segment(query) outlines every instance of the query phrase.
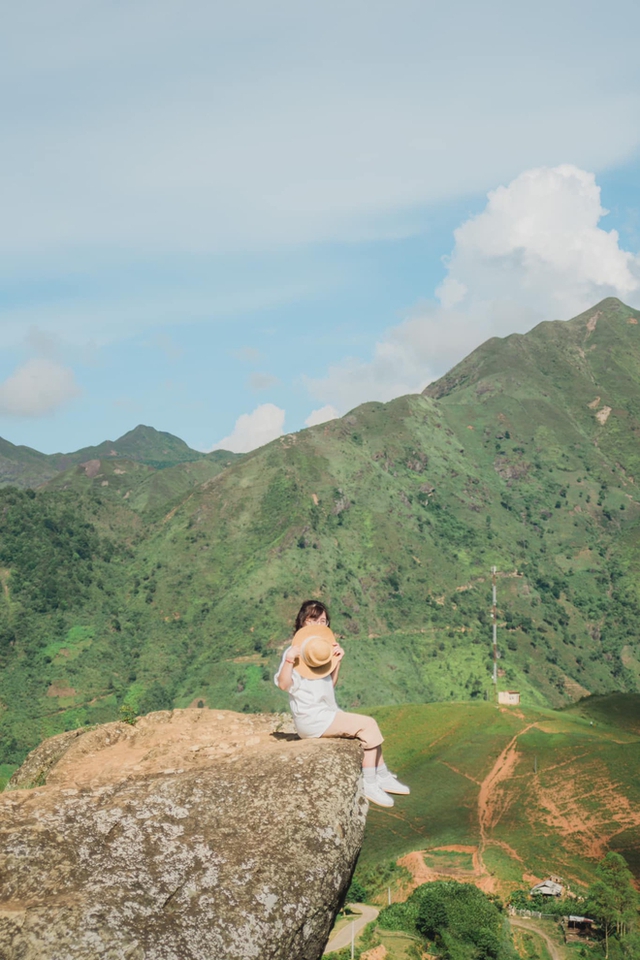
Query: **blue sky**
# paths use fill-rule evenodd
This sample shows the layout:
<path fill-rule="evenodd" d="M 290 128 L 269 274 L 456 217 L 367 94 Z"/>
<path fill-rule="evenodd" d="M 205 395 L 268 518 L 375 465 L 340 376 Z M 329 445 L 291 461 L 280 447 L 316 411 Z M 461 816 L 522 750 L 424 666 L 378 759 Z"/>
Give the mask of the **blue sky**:
<path fill-rule="evenodd" d="M 613 0 L 604 16 L 596 3 L 542 2 L 526 11 L 511 3 L 334 2 L 312 5 L 291 0 L 218 2 L 99 2 L 29 0 L 5 14 L 0 64 L 3 147 L 0 158 L 0 436 L 52 453 L 115 438 L 140 422 L 177 434 L 194 447 L 245 449 L 371 400 L 419 390 L 489 336 L 528 329 L 542 319 L 568 318 L 610 293 L 640 307 L 640 69 L 635 47 L 640 17 L 637 4 Z"/>

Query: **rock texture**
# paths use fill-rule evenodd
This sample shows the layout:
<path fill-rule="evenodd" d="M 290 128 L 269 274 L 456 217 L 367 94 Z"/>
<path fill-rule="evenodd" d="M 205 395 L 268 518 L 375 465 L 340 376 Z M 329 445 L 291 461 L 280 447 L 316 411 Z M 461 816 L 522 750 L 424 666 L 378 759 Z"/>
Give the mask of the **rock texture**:
<path fill-rule="evenodd" d="M 116 722 L 82 733 L 53 738 L 34 751 L 0 798 L 0 956 L 5 960 L 250 960 L 316 960 L 323 949 L 362 842 L 367 806 L 360 789 L 360 746 L 344 740 L 298 740 L 279 729 L 278 718 L 193 709 L 152 714 L 131 725 Z"/>

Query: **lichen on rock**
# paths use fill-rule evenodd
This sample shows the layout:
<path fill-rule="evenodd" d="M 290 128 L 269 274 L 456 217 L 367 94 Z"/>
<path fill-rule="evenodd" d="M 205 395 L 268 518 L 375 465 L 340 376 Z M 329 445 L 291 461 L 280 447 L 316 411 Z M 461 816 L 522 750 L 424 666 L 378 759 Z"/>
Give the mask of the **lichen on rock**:
<path fill-rule="evenodd" d="M 320 957 L 361 847 L 367 806 L 361 791 L 359 744 L 336 740 L 299 740 L 276 730 L 278 718 L 197 709 L 150 714 L 134 726 L 118 723 L 104 725 L 62 742 L 41 744 L 13 779 L 12 790 L 0 795 L 0 956 L 9 960 L 239 960 L 313 960 Z M 46 770 L 46 785 L 31 787 L 34 771 Z"/>

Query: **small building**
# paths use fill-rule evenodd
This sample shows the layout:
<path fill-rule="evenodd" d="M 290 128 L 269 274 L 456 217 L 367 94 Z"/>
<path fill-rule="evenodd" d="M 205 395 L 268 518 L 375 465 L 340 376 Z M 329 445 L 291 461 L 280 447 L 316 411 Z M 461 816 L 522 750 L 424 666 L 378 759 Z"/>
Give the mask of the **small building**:
<path fill-rule="evenodd" d="M 581 916 L 571 915 L 567 919 L 567 925 L 569 929 L 573 929 L 585 931 L 590 931 L 596 922 L 593 919 Z"/>
<path fill-rule="evenodd" d="M 590 939 L 596 922 L 591 918 L 573 915 L 570 916 L 563 918 L 563 926 L 566 942 L 575 942 L 581 939 Z"/>
<path fill-rule="evenodd" d="M 530 892 L 530 896 L 542 895 L 548 897 L 558 897 L 562 896 L 564 888 L 561 884 L 551 879 L 547 879 L 531 888 Z"/>
<path fill-rule="evenodd" d="M 520 704 L 520 695 L 519 691 L 499 691 L 498 696 L 498 703 L 504 705 L 512 705 L 516 706 Z"/>

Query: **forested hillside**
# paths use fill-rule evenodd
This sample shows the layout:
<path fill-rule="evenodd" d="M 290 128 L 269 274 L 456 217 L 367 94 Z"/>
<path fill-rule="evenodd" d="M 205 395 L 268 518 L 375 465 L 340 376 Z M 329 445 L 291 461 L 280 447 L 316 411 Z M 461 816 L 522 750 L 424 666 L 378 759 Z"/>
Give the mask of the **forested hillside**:
<path fill-rule="evenodd" d="M 527 335 L 489 341 L 423 395 L 363 405 L 341 419 L 279 439 L 245 457 L 175 464 L 165 469 L 131 458 L 93 456 L 93 467 L 75 466 L 39 492 L 0 489 L 1 643 L 1 763 L 16 763 L 37 740 L 65 727 L 114 718 L 123 705 L 136 712 L 198 702 L 241 710 L 285 708 L 286 700 L 270 679 L 300 600 L 313 595 L 326 600 L 348 651 L 339 692 L 343 707 L 489 696 L 490 684 L 490 568 L 498 567 L 500 684 L 520 689 L 526 703 L 562 705 L 591 692 L 640 689 L 639 600 L 635 574 L 638 562 L 640 501 L 635 480 L 640 429 L 640 313 L 609 299 L 575 320 L 541 325 Z"/>

